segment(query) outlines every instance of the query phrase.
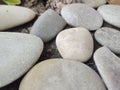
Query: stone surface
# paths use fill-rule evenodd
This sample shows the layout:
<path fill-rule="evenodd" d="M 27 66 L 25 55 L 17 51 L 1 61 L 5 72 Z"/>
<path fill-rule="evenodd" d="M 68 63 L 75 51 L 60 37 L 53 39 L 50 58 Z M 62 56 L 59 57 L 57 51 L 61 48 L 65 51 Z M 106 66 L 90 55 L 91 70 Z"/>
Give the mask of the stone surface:
<path fill-rule="evenodd" d="M 114 4 L 120 5 L 120 0 L 106 0 L 109 2 L 107 3 Z"/>
<path fill-rule="evenodd" d="M 94 9 L 88 6 L 88 5 L 77 3 L 78 4 L 73 4 L 64 6 L 61 12 L 61 13 L 63 17 L 69 25 L 71 25 L 77 27 L 83 27 L 87 28 L 87 29 L 92 31 L 97 29 L 101 27 L 103 23 L 103 20 L 100 14 Z"/>
<path fill-rule="evenodd" d="M 57 38 L 56 39 L 56 45 L 62 57 L 66 59 L 78 60 L 82 62 L 84 62 L 89 60 L 93 52 L 93 39 L 90 33 L 87 29 L 80 27 L 78 28 L 73 28 L 64 30 L 58 34 Z"/>
<path fill-rule="evenodd" d="M 63 29 L 66 24 L 65 20 L 60 16 L 55 11 L 51 9 L 49 9 L 43 13 L 37 20 L 34 24 L 31 31 L 30 32 L 30 33 L 42 38 L 42 40 L 46 42 L 49 41 L 55 37 L 59 31 Z"/>
<path fill-rule="evenodd" d="M 100 29 L 95 32 L 95 37 L 96 41 L 97 41 L 102 45 L 108 47 L 110 49 L 114 52 L 118 54 L 120 54 L 120 31 L 117 30 L 112 28 L 104 27 Z"/>
<path fill-rule="evenodd" d="M 108 88 L 108 90 L 120 90 L 120 58 L 119 58 L 114 54 L 107 48 L 105 47 L 103 47 L 99 49 L 95 52 L 94 57 L 95 62 L 99 71 L 101 75 L 104 80 L 105 83 Z"/>
<path fill-rule="evenodd" d="M 115 26 L 120 28 L 120 6 L 118 5 L 104 5 L 102 6 L 101 6 L 98 8 L 98 12 L 102 15 L 103 19 L 110 24 L 114 25 Z"/>
<path fill-rule="evenodd" d="M 6 85 L 7 85 L 20 77 L 25 73 L 26 73 L 29 68 L 30 70 L 30 68 L 39 58 L 43 49 L 43 43 L 41 39 L 35 36 L 27 34 L 17 33 L 4 32 L 0 32 L 0 43 L 1 41 L 0 48 L 0 87 L 2 87 Z"/>
<path fill-rule="evenodd" d="M 30 70 L 26 76 L 25 76 L 20 85 L 20 86 L 19 90 L 105 90 L 105 88 L 100 78 L 96 73 L 95 71 L 94 71 L 90 68 L 84 64 L 79 62 L 66 60 L 60 59 L 52 59 L 50 60 L 46 60 L 38 64 Z"/>
<path fill-rule="evenodd" d="M 90 6 L 95 8 L 105 4 L 106 2 L 106 0 L 81 0 L 81 2 L 86 4 Z"/>
<path fill-rule="evenodd" d="M 31 10 L 30 9 L 18 6 L 4 5 L 0 5 L 0 14 L 1 12 L 0 17 L 0 30 L 4 30 L 15 27 L 21 25 L 30 21 L 35 17 L 35 13 Z"/>

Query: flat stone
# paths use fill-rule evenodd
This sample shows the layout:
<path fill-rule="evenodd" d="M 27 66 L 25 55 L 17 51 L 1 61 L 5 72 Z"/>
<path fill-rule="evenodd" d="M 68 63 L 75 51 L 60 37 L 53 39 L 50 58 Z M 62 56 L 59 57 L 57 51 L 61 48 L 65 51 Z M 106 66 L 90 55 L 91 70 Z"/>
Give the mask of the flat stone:
<path fill-rule="evenodd" d="M 65 20 L 60 16 L 59 17 L 58 13 L 51 9 L 49 9 L 43 13 L 37 20 L 34 24 L 31 31 L 30 32 L 30 33 L 35 35 L 39 37 L 45 42 L 49 41 L 55 37 L 64 27 L 66 24 Z"/>
<path fill-rule="evenodd" d="M 120 28 L 120 6 L 118 5 L 104 5 L 102 6 L 101 6 L 98 8 L 98 12 L 102 15 L 103 19 L 110 24 L 114 25 L 115 26 Z"/>
<path fill-rule="evenodd" d="M 68 24 L 76 27 L 83 27 L 87 28 L 87 29 L 92 31 L 97 29 L 101 27 L 103 23 L 103 20 L 100 14 L 94 9 L 85 4 L 82 4 L 78 3 L 76 4 L 72 4 L 64 6 L 61 11 L 61 14 Z"/>
<path fill-rule="evenodd" d="M 46 60 L 38 64 L 29 71 L 22 81 L 20 85 L 19 90 L 106 90 L 100 78 L 95 71 L 94 71 L 90 68 L 84 64 L 76 61 L 65 60 L 61 59 L 49 59 L 51 60 Z"/>
<path fill-rule="evenodd" d="M 33 64 L 35 64 L 35 63 L 39 58 L 43 49 L 43 43 L 41 39 L 33 35 L 28 34 L 16 33 L 4 32 L 0 32 L 0 43 L 1 41 L 0 46 L 0 87 L 6 86 L 7 85 L 11 83 L 20 77 L 28 71 Z"/>
<path fill-rule="evenodd" d="M 86 4 L 90 6 L 95 8 L 105 4 L 106 2 L 106 0 L 81 0 L 81 2 Z"/>
<path fill-rule="evenodd" d="M 31 10 L 27 8 L 18 6 L 4 5 L 0 5 L 0 30 L 4 30 L 18 26 L 26 23 L 30 21 L 35 17 L 35 13 Z"/>
<path fill-rule="evenodd" d="M 107 47 L 113 51 L 115 53 L 120 54 L 120 31 L 117 30 L 112 28 L 104 27 L 100 29 L 95 32 L 95 37 L 96 41 L 100 43 L 102 45 Z"/>
<path fill-rule="evenodd" d="M 120 5 L 120 0 L 106 0 L 109 2 L 107 3 L 113 4 Z"/>
<path fill-rule="evenodd" d="M 99 49 L 95 52 L 94 57 L 95 62 L 100 73 L 108 89 L 109 90 L 120 90 L 120 58 L 119 58 L 114 54 L 107 48 L 105 47 L 103 47 Z"/>
<path fill-rule="evenodd" d="M 58 50 L 63 58 L 67 59 L 78 60 L 82 62 L 85 62 L 89 60 L 92 55 L 93 51 L 93 47 L 94 47 L 93 43 L 93 39 L 90 33 L 87 29 L 80 27 L 78 28 L 73 28 L 64 30 L 58 34 L 57 38 L 56 39 L 56 45 L 58 49 Z"/>

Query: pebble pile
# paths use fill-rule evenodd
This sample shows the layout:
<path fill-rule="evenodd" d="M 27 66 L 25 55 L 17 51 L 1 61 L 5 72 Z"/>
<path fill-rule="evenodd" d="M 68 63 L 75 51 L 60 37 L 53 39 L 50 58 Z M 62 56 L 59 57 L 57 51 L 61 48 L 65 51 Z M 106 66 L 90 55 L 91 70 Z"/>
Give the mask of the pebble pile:
<path fill-rule="evenodd" d="M 46 10 L 42 15 L 37 18 L 32 27 L 29 34 L 20 33 L 12 32 L 2 32 L 24 24 L 29 22 L 35 18 L 36 14 L 30 9 L 24 7 L 18 6 L 4 5 L 0 5 L 0 43 L 1 41 L 0 48 L 0 88 L 1 88 L 11 83 L 16 80 L 22 76 L 26 73 L 21 82 L 18 90 L 120 90 L 120 58 L 116 54 L 120 54 L 120 8 L 119 1 L 115 0 L 80 0 L 81 3 L 77 3 L 66 5 L 63 7 L 60 14 L 55 11 L 56 10 L 50 9 Z M 44 44 L 52 40 L 54 39 L 58 50 L 62 58 L 53 58 L 45 60 L 41 62 L 34 66 L 33 66 L 39 59 L 42 53 L 44 48 Z M 90 58 L 93 58 L 98 70 L 99 75 L 92 69 L 84 63 L 90 60 Z M 99 43 L 101 47 L 95 51 L 94 44 L 95 41 Z M 110 24 L 116 28 L 107 27 L 103 27 L 103 24 L 106 22 Z M 66 28 L 66 26 L 70 26 L 72 28 Z M 107 5 L 106 2 L 110 2 Z"/>

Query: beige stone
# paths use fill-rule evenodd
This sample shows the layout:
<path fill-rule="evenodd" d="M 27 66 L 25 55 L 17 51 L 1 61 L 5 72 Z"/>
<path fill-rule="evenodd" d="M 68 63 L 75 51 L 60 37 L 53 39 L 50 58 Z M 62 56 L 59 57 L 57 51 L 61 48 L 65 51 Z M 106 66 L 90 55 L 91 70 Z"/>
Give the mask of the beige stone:
<path fill-rule="evenodd" d="M 120 0 L 106 0 L 109 2 L 107 3 L 114 4 L 120 5 Z"/>

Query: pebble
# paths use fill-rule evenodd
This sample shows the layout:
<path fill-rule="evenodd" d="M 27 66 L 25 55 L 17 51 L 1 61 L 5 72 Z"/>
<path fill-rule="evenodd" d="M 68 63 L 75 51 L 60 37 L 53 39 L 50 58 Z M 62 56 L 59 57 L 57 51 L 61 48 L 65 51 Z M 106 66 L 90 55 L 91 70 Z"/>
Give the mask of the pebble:
<path fill-rule="evenodd" d="M 120 28 L 120 6 L 118 5 L 102 5 L 104 6 L 100 6 L 98 9 L 99 14 L 100 13 L 104 20 L 110 24 L 115 26 L 119 28 Z"/>
<path fill-rule="evenodd" d="M 96 8 L 100 6 L 105 4 L 106 2 L 106 0 L 81 0 L 81 2 L 86 4 L 94 8 Z"/>
<path fill-rule="evenodd" d="M 120 0 L 106 0 L 109 2 L 107 3 L 113 4 L 120 5 Z"/>
<path fill-rule="evenodd" d="M 37 20 L 34 24 L 31 31 L 30 32 L 30 33 L 35 35 L 39 37 L 45 42 L 47 42 L 54 38 L 65 26 L 66 24 L 65 20 L 60 16 L 59 17 L 58 13 L 51 9 L 49 9 L 43 13 Z"/>
<path fill-rule="evenodd" d="M 78 28 L 73 28 L 64 30 L 58 34 L 57 38 L 56 39 L 56 45 L 58 49 L 58 50 L 63 58 L 68 59 L 78 60 L 82 62 L 85 62 L 89 60 L 92 55 L 93 51 L 93 47 L 94 47 L 93 43 L 93 39 L 90 33 L 87 29 L 80 27 Z"/>
<path fill-rule="evenodd" d="M 12 28 L 26 23 L 30 21 L 35 17 L 35 13 L 31 10 L 27 8 L 18 6 L 6 5 L 0 5 L 0 30 L 4 30 Z"/>
<path fill-rule="evenodd" d="M 91 31 L 95 30 L 101 27 L 103 23 L 103 20 L 100 14 L 94 9 L 88 6 L 88 5 L 77 3 L 78 4 L 73 4 L 67 5 L 62 8 L 61 13 L 62 17 L 65 19 L 68 24 L 76 27 L 84 27 Z"/>
<path fill-rule="evenodd" d="M 94 59 L 100 74 L 101 74 L 102 77 L 108 89 L 109 90 L 120 90 L 120 58 L 119 58 L 114 54 L 107 48 L 106 47 L 102 47 L 96 51 L 94 55 Z"/>
<path fill-rule="evenodd" d="M 42 52 L 43 48 L 43 43 L 41 39 L 35 36 L 28 34 L 16 33 L 4 32 L 0 32 L 0 59 L 1 57 L 0 62 L 0 88 L 7 85 L 11 83 L 20 77 L 30 69 L 33 64 L 35 64 L 35 63 L 39 58 Z"/>
<path fill-rule="evenodd" d="M 79 62 L 66 60 L 60 59 L 49 59 L 51 60 L 46 60 L 38 64 L 31 69 L 27 74 L 22 81 L 20 85 L 19 90 L 106 90 L 103 83 L 102 82 L 100 78 L 96 72 L 84 64 Z"/>
<path fill-rule="evenodd" d="M 107 47 L 115 53 L 118 54 L 120 54 L 120 31 L 117 30 L 112 28 L 106 27 L 104 27 L 100 29 L 95 32 L 95 37 L 96 41 L 100 43 L 102 45 Z"/>

